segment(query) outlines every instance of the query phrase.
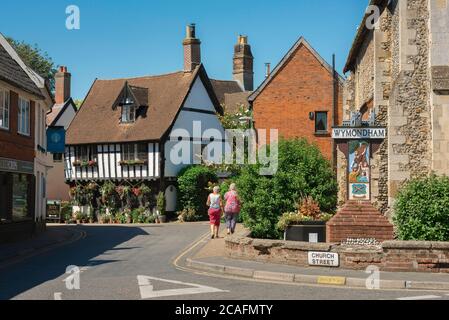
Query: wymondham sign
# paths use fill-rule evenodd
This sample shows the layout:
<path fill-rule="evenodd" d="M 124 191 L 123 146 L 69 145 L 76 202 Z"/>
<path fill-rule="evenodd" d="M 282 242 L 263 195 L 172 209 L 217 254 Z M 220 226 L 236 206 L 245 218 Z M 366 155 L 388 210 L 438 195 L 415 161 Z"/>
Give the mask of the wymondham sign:
<path fill-rule="evenodd" d="M 339 256 L 337 253 L 327 252 L 308 252 L 308 261 L 309 265 L 318 266 L 335 267 L 339 267 Z"/>
<path fill-rule="evenodd" d="M 332 138 L 335 139 L 386 139 L 386 128 L 372 127 L 360 128 L 342 127 L 334 128 L 332 132 Z"/>

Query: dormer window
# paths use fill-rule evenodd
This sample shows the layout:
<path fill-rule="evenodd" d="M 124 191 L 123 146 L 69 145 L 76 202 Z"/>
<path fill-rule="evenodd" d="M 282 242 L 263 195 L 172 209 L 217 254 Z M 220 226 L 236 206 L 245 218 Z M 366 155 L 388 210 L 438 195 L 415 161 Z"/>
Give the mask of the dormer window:
<path fill-rule="evenodd" d="M 119 118 L 120 123 L 125 124 L 133 123 L 140 117 L 145 118 L 148 106 L 148 89 L 146 88 L 131 86 L 126 81 L 117 101 L 114 105 L 113 109 L 116 110 L 116 108 L 121 108 L 120 119 Z"/>
<path fill-rule="evenodd" d="M 136 110 L 135 105 L 123 105 L 122 107 L 121 122 L 124 123 L 130 123 L 134 122 L 136 117 L 135 116 Z"/>
<path fill-rule="evenodd" d="M 136 107 L 135 102 L 131 93 L 128 87 L 128 85 L 126 82 L 122 98 L 119 104 L 119 107 L 120 105 L 122 109 L 121 116 L 121 122 L 124 123 L 131 123 L 135 121 L 136 117 Z"/>

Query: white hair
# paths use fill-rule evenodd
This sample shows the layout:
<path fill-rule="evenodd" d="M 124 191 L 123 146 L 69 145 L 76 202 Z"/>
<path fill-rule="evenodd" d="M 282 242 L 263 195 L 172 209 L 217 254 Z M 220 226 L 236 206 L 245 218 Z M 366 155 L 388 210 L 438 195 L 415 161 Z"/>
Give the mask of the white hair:
<path fill-rule="evenodd" d="M 231 191 L 235 191 L 236 189 L 236 184 L 234 183 L 232 183 L 229 188 Z"/>
<path fill-rule="evenodd" d="M 220 190 L 221 189 L 217 186 L 216 185 L 213 189 L 213 192 L 218 193 Z"/>

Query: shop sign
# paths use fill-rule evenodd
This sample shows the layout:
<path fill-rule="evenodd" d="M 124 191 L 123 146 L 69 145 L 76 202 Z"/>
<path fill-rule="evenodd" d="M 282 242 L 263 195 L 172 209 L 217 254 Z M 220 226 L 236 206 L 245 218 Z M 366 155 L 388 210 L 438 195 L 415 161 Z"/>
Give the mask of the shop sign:
<path fill-rule="evenodd" d="M 0 158 L 0 171 L 15 172 L 20 173 L 33 174 L 34 172 L 34 164 L 30 162 L 21 161 L 17 160 L 4 158 Z"/>

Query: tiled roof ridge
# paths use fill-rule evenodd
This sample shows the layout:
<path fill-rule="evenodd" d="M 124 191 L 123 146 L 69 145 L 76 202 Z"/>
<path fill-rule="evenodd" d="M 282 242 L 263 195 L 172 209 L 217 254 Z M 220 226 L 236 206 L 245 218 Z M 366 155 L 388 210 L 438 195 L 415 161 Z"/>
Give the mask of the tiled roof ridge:
<path fill-rule="evenodd" d="M 132 77 L 127 78 L 123 78 L 103 79 L 97 79 L 97 81 L 105 81 L 103 82 L 110 81 L 123 81 L 141 79 L 150 79 L 166 77 L 175 75 L 180 74 L 187 73 L 183 71 L 174 71 L 176 72 L 172 72 L 158 75 L 151 75 Z"/>

